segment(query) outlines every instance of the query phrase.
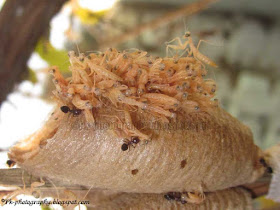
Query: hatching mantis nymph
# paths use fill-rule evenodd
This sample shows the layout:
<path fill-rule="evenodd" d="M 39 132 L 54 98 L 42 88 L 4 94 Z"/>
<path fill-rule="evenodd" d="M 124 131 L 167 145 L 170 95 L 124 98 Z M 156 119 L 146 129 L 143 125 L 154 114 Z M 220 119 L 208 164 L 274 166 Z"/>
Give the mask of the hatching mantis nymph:
<path fill-rule="evenodd" d="M 177 37 L 170 41 L 165 44 L 167 44 L 166 49 L 166 55 L 168 55 L 168 51 L 170 47 L 171 48 L 177 51 L 178 50 L 183 50 L 183 52 L 180 57 L 186 52 L 188 52 L 188 56 L 192 54 L 194 58 L 207 64 L 214 67 L 217 67 L 217 64 L 209 58 L 201 53 L 199 52 L 198 48 L 202 40 L 199 41 L 198 46 L 196 48 L 191 37 L 191 33 L 189 31 L 185 33 L 182 38 L 187 41 L 184 42 L 184 44 L 179 37 Z M 178 42 L 178 45 L 168 44 L 173 42 L 176 41 Z M 189 48 L 186 47 L 189 46 Z"/>

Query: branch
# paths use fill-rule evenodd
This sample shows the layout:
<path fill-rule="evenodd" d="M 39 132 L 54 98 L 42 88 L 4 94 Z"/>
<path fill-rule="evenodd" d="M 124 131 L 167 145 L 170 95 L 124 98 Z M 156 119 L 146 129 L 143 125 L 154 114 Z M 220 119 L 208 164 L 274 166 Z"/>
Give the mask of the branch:
<path fill-rule="evenodd" d="M 23 187 L 23 180 L 24 180 L 26 187 L 30 187 L 31 183 L 34 182 L 38 182 L 41 180 L 38 178 L 30 175 L 22 169 L 18 168 L 13 168 L 15 169 L 0 169 L 0 186 L 16 186 Z M 265 175 L 265 176 L 261 178 L 254 183 L 251 184 L 243 185 L 244 188 L 251 192 L 252 196 L 252 198 L 256 198 L 264 195 L 267 194 L 271 177 L 269 175 Z M 86 188 L 81 186 L 68 184 L 67 183 L 63 183 L 60 181 L 53 181 L 54 185 L 50 182 L 50 181 L 44 179 L 45 183 L 45 185 L 39 188 L 43 190 L 50 189 L 54 189 L 54 186 L 55 185 L 57 189 L 64 188 L 66 188 L 70 190 L 89 190 Z"/>
<path fill-rule="evenodd" d="M 0 91 L 0 106 L 7 96 L 13 89 L 16 83 L 20 82 L 25 72 L 27 74 L 27 69 L 26 65 L 29 58 L 34 49 L 35 46 L 40 37 L 48 30 L 50 20 L 60 9 L 67 0 L 20 0 L 22 1 L 14 0 L 7 0 L 0 13 Z"/>
<path fill-rule="evenodd" d="M 213 3 L 219 0 L 200 0 L 200 1 L 189 4 L 177 10 L 169 12 L 164 15 L 153 20 L 147 23 L 142 24 L 137 26 L 129 31 L 122 34 L 111 39 L 105 40 L 99 45 L 101 49 L 107 46 L 111 46 L 109 47 L 115 46 L 129 40 L 139 35 L 143 32 L 149 29 L 154 29 L 159 27 L 165 24 L 167 24 L 174 20 L 184 16 L 188 16 L 196 13 L 208 7 L 212 3 Z"/>

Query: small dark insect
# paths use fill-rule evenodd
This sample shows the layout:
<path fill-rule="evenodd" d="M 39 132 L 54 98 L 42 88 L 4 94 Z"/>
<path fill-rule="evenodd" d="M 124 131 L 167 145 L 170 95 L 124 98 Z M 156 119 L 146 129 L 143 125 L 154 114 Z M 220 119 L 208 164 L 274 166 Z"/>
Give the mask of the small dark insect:
<path fill-rule="evenodd" d="M 16 163 L 15 161 L 11 160 L 7 160 L 7 162 L 6 163 L 9 168 L 13 167 Z"/>
<path fill-rule="evenodd" d="M 181 201 L 181 199 L 182 193 L 178 192 L 173 192 L 173 195 L 176 201 Z"/>
<path fill-rule="evenodd" d="M 67 113 L 71 110 L 70 109 L 68 106 L 61 106 L 60 108 L 62 112 Z"/>
<path fill-rule="evenodd" d="M 174 200 L 175 199 L 174 196 L 169 193 L 168 193 L 164 195 L 164 198 L 168 200 Z"/>
<path fill-rule="evenodd" d="M 62 112 L 66 113 L 70 112 L 75 116 L 79 115 L 80 113 L 81 115 L 82 110 L 78 109 L 72 109 L 72 110 L 67 106 L 61 106 L 60 108 Z"/>
<path fill-rule="evenodd" d="M 128 150 L 130 146 L 136 147 L 134 146 L 140 142 L 140 141 L 139 137 L 133 136 L 130 140 L 128 139 L 124 139 L 124 142 L 121 147 L 122 151 L 124 151 Z"/>
<path fill-rule="evenodd" d="M 273 173 L 273 171 L 271 167 L 269 167 L 266 169 L 267 173 L 271 173 L 269 174 Z"/>
<path fill-rule="evenodd" d="M 122 151 L 126 151 L 128 149 L 129 145 L 126 143 L 124 143 L 121 147 Z"/>
<path fill-rule="evenodd" d="M 168 193 L 164 195 L 164 198 L 168 200 L 174 200 L 182 203 L 183 204 L 187 203 L 187 201 L 182 198 L 182 193 L 178 192 L 168 192 Z"/>

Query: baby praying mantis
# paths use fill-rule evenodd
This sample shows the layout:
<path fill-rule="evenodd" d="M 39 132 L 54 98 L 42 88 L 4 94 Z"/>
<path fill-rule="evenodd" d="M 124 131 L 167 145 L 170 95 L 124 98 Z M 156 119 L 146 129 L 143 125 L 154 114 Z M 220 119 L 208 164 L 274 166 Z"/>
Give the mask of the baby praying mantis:
<path fill-rule="evenodd" d="M 177 51 L 178 50 L 183 50 L 183 52 L 180 57 L 186 52 L 188 52 L 188 56 L 192 54 L 194 58 L 207 64 L 214 67 L 217 67 L 217 64 L 209 58 L 201 53 L 200 53 L 198 49 L 200 44 L 202 40 L 200 40 L 196 48 L 191 37 L 191 33 L 188 31 L 182 37 L 185 42 L 183 43 L 179 37 L 177 37 L 166 43 L 167 44 L 166 49 L 166 54 L 168 57 L 168 52 L 169 48 L 171 48 Z M 175 41 L 179 42 L 178 43 L 178 45 L 170 44 L 171 43 Z M 189 46 L 189 48 L 186 47 Z"/>
<path fill-rule="evenodd" d="M 26 188 L 24 180 L 23 179 L 23 183 L 24 187 L 23 188 L 17 187 L 18 189 L 11 193 L 10 193 L 2 198 L 1 201 L 2 202 L 1 205 L 5 205 L 4 204 L 3 200 L 16 200 L 16 197 L 19 195 L 31 195 L 35 197 L 35 198 L 39 198 L 40 196 L 40 192 L 37 188 L 42 186 L 46 184 L 45 183 L 42 178 L 40 178 L 40 182 L 33 182 L 30 187 L 31 188 Z"/>

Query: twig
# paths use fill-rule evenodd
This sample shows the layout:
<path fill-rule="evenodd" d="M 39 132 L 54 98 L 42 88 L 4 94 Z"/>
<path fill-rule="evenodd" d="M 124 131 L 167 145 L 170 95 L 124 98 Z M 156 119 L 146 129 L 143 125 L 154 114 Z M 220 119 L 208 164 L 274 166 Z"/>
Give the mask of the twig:
<path fill-rule="evenodd" d="M 17 168 L 13 168 L 15 169 L 0 169 L 0 186 L 7 186 L 11 187 L 14 186 L 23 187 L 23 183 L 22 179 L 23 169 Z M 252 196 L 252 198 L 256 198 L 261 196 L 267 194 L 271 176 L 267 175 L 266 175 L 254 183 L 241 186 L 251 192 Z M 53 181 L 53 183 L 52 183 L 46 179 L 44 179 L 45 183 L 45 185 L 39 188 L 42 190 L 54 189 L 54 184 L 53 186 L 54 183 L 57 189 L 62 189 L 66 188 L 70 190 L 83 190 L 87 191 L 89 189 L 82 186 L 63 183 L 60 181 Z M 30 187 L 31 183 L 35 182 L 35 181 L 39 182 L 40 180 L 39 178 L 32 176 L 26 172 L 24 172 L 23 178 L 27 187 Z"/>
<path fill-rule="evenodd" d="M 24 180 L 26 187 L 30 187 L 33 182 L 40 182 L 40 178 L 32 176 L 22 169 L 18 168 L 15 168 L 11 169 L 0 169 L 0 186 L 15 187 L 23 187 L 23 181 L 21 180 Z M 57 188 L 57 189 L 66 188 L 70 190 L 89 190 L 86 188 L 78 185 L 68 184 L 60 181 L 58 182 L 54 182 L 54 183 Z M 49 179 L 42 179 L 45 181 L 45 185 L 39 188 L 43 190 L 46 189 L 54 189 L 54 184 L 47 180 Z"/>
<path fill-rule="evenodd" d="M 137 26 L 131 30 L 111 39 L 105 40 L 101 43 L 100 47 L 101 49 L 107 46 L 115 46 L 137 36 L 146 30 L 158 28 L 159 26 L 170 23 L 170 22 L 183 16 L 188 16 L 198 12 L 208 7 L 212 3 L 213 3 L 219 0 L 200 0 L 202 1 L 195 2 L 187 5 L 175 11 L 168 12 L 168 13 L 147 23 L 142 24 Z"/>

